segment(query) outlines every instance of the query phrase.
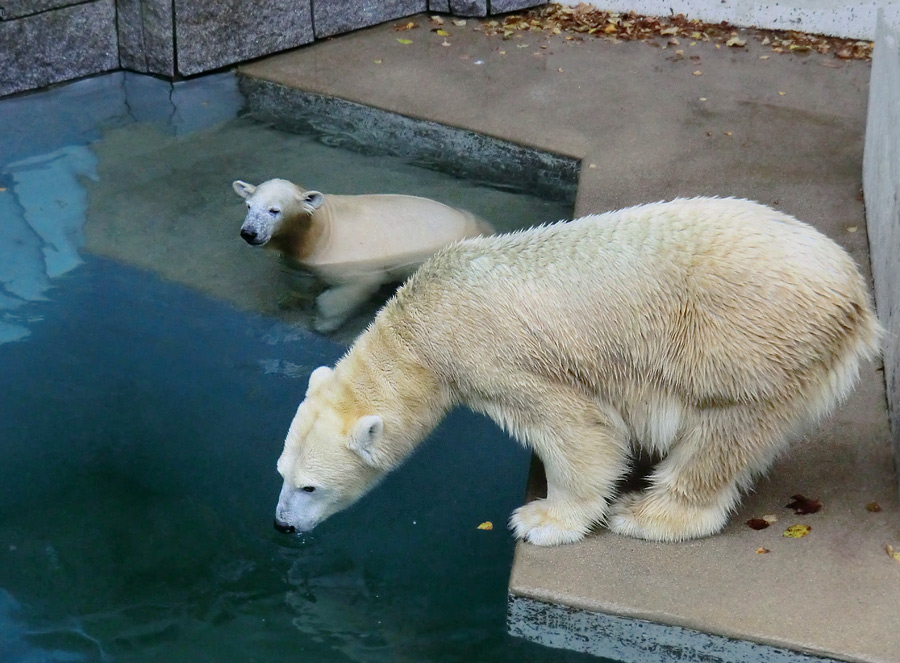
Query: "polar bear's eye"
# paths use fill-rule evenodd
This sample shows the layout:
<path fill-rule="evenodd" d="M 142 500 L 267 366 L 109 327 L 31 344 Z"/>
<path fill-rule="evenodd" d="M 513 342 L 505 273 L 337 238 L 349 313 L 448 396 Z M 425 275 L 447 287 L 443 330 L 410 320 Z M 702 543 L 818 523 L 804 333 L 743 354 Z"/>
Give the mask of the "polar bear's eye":
<path fill-rule="evenodd" d="M 304 486 L 302 489 L 304 492 L 311 493 L 315 491 L 315 487 L 313 486 Z"/>
<path fill-rule="evenodd" d="M 271 215 L 276 215 L 281 211 L 276 208 L 271 208 L 268 210 Z"/>

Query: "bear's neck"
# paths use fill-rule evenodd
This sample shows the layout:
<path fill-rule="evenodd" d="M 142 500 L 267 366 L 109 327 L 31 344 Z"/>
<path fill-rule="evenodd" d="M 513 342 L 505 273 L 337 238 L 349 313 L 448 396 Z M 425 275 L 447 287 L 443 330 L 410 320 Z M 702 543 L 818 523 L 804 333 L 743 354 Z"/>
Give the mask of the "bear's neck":
<path fill-rule="evenodd" d="M 301 214 L 291 219 L 269 242 L 270 247 L 302 262 L 313 255 L 317 250 L 320 244 L 327 241 L 327 232 L 328 228 L 327 215 L 321 209 L 312 214 Z"/>
<path fill-rule="evenodd" d="M 335 369 L 341 381 L 351 392 L 348 399 L 359 411 L 352 414 L 359 416 L 378 414 L 385 422 L 385 441 L 389 448 L 383 449 L 393 466 L 397 465 L 417 447 L 440 421 L 452 406 L 452 399 L 449 387 L 419 359 L 384 320 L 378 320 L 357 341 Z"/>

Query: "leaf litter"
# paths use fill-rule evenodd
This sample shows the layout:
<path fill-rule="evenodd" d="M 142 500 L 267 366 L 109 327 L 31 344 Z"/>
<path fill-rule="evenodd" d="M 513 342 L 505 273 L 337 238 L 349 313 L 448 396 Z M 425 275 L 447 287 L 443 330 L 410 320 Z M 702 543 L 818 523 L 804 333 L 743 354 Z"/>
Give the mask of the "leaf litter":
<path fill-rule="evenodd" d="M 796 515 L 804 515 L 816 513 L 822 508 L 822 504 L 819 500 L 807 498 L 801 494 L 796 494 L 791 497 L 792 501 L 784 507 L 793 510 Z"/>
<path fill-rule="evenodd" d="M 767 30 L 751 28 L 738 28 L 726 22 L 710 23 L 688 18 L 683 14 L 661 17 L 644 16 L 633 12 L 617 12 L 600 10 L 586 2 L 573 6 L 550 4 L 529 10 L 505 15 L 502 19 L 483 22 L 478 29 L 488 35 L 511 39 L 527 32 L 554 34 L 564 34 L 567 41 L 581 42 L 590 37 L 616 42 L 623 41 L 643 41 L 664 47 L 677 45 L 679 37 L 692 40 L 691 46 L 702 41 L 734 49 L 746 48 L 748 36 L 777 53 L 800 54 L 812 53 L 831 54 L 842 60 L 871 60 L 874 42 L 818 35 L 790 30 Z"/>

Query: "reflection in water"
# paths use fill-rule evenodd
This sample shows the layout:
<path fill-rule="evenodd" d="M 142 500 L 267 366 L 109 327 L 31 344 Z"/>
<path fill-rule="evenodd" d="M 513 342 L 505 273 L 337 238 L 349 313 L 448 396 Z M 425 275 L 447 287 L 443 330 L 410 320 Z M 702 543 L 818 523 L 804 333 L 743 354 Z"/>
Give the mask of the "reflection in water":
<path fill-rule="evenodd" d="M 23 339 L 29 332 L 22 319 L 11 313 L 24 303 L 43 300 L 51 280 L 71 270 L 81 262 L 78 252 L 82 245 L 87 196 L 79 178 L 86 177 L 96 179 L 96 158 L 87 146 L 68 146 L 49 153 L 17 161 L 5 166 L 6 179 L 12 182 L 0 195 L 0 218 L 4 220 L 3 237 L 0 242 L 0 343 Z"/>

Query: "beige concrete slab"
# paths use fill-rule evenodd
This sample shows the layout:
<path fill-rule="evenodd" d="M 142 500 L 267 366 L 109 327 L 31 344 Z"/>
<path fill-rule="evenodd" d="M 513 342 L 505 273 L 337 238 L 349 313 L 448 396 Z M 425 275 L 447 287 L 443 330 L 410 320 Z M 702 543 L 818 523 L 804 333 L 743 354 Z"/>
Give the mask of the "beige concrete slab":
<path fill-rule="evenodd" d="M 813 54 L 804 57 L 771 53 L 751 40 L 746 50 L 688 41 L 663 49 L 640 43 L 568 42 L 564 36 L 527 34 L 507 40 L 473 31 L 474 22 L 448 28 L 447 46 L 429 28 L 427 17 L 415 17 L 420 28 L 396 33 L 390 24 L 358 32 L 242 67 L 243 74 L 412 116 L 432 120 L 583 159 L 576 212 L 582 214 L 679 196 L 712 195 L 749 197 L 785 210 L 815 225 L 845 246 L 868 273 L 868 256 L 860 182 L 869 64 Z M 900 661 L 899 564 L 884 553 L 885 543 L 900 547 L 900 511 L 892 466 L 882 373 L 875 365 L 865 368 L 861 385 L 848 404 L 783 458 L 748 498 L 723 535 L 685 544 L 653 544 L 599 532 L 577 545 L 548 549 L 518 545 L 510 585 L 511 594 L 612 614 L 630 616 L 852 661 Z M 800 517 L 783 508 L 795 492 L 822 500 L 822 512 Z M 780 536 L 785 526 L 797 523 L 812 525 L 812 533 L 797 541 Z M 749 517 L 776 514 L 778 523 L 756 532 L 743 524 Z M 864 506 L 875 499 L 883 511 L 870 514 Z"/>

